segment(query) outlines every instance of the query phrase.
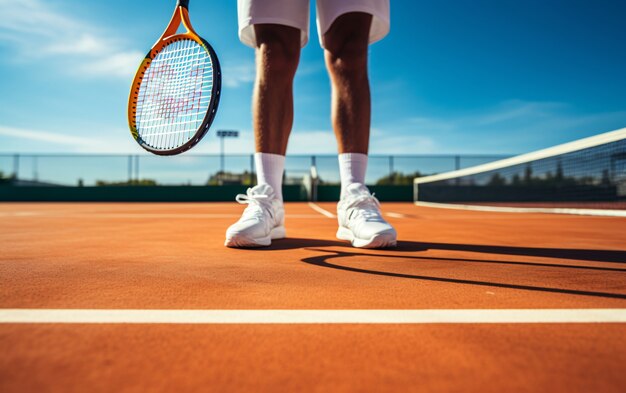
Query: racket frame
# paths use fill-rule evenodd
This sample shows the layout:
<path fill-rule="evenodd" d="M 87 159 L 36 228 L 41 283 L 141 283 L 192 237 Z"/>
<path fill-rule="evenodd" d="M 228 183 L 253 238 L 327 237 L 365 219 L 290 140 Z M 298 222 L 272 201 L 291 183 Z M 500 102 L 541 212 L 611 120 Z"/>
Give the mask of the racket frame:
<path fill-rule="evenodd" d="M 144 149 L 154 154 L 166 156 L 180 154 L 194 147 L 207 133 L 214 119 L 219 103 L 221 88 L 221 68 L 216 53 L 209 43 L 197 34 L 190 22 L 188 7 L 188 1 L 178 1 L 178 3 L 169 24 L 164 32 L 147 54 L 140 65 L 133 80 L 130 93 L 128 107 L 128 121 L 131 134 L 137 143 Z M 207 112 L 199 128 L 191 139 L 180 146 L 173 149 L 156 149 L 146 143 L 139 134 L 136 120 L 138 97 L 143 78 L 151 63 L 156 57 L 167 45 L 180 40 L 193 40 L 206 50 L 211 60 L 213 69 L 213 82 L 210 101 Z M 178 29 L 182 23 L 187 32 L 177 34 Z"/>

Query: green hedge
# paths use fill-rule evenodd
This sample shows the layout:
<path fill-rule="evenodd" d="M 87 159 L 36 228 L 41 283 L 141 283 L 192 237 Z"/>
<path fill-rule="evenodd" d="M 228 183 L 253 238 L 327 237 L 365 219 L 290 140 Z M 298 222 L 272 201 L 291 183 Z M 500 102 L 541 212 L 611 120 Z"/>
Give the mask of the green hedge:
<path fill-rule="evenodd" d="M 380 201 L 413 201 L 413 189 L 412 185 L 391 186 L 392 185 L 372 185 L 368 187 Z M 340 186 L 336 185 L 319 185 L 317 193 L 318 201 L 322 202 L 327 201 L 338 201 L 340 196 Z"/>
<path fill-rule="evenodd" d="M 200 202 L 233 201 L 237 194 L 246 192 L 247 186 L 233 185 L 226 185 L 222 186 L 106 186 L 94 187 L 4 186 L 0 187 L 0 201 L 7 201 L 94 202 Z M 370 190 L 382 201 L 412 201 L 412 186 L 370 186 Z M 283 187 L 284 201 L 307 201 L 306 190 L 301 185 L 288 185 Z M 339 199 L 340 189 L 339 185 L 319 185 L 318 190 L 318 201 L 335 201 Z"/>

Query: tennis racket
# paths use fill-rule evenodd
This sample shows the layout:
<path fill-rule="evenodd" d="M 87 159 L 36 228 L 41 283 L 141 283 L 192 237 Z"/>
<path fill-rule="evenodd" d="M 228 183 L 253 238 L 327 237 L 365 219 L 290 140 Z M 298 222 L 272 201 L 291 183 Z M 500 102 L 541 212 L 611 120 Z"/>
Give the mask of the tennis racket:
<path fill-rule="evenodd" d="M 189 19 L 188 0 L 178 0 L 174 13 L 166 30 L 148 53 L 140 65 L 132 84 L 128 106 L 128 118 L 131 134 L 138 144 L 147 151 L 159 155 L 172 155 L 179 154 L 195 146 L 207 132 L 215 116 L 219 103 L 221 84 L 221 73 L 218 59 L 212 47 L 194 31 Z M 177 35 L 181 22 L 187 31 Z"/>

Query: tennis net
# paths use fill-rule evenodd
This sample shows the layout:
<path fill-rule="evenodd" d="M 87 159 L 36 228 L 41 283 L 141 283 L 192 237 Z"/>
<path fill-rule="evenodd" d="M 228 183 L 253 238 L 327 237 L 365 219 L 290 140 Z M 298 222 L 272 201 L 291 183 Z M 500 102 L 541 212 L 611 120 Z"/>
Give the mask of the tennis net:
<path fill-rule="evenodd" d="M 414 179 L 414 198 L 417 204 L 430 204 L 437 203 L 470 206 L 483 206 L 529 208 L 557 208 L 626 210 L 626 128 L 610 132 L 545 149 L 473 167 Z"/>

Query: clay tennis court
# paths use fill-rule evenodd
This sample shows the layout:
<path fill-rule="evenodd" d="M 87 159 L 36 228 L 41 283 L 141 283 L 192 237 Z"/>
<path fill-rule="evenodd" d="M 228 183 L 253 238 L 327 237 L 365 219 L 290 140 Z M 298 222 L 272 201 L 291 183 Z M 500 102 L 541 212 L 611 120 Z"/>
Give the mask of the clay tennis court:
<path fill-rule="evenodd" d="M 176 391 L 181 390 L 328 391 L 506 391 L 621 392 L 626 384 L 626 247 L 624 218 L 542 214 L 493 213 L 417 207 L 409 203 L 383 203 L 383 210 L 400 235 L 398 248 L 390 250 L 357 250 L 335 239 L 334 203 L 291 203 L 286 205 L 288 238 L 259 251 L 223 248 L 223 230 L 240 215 L 242 207 L 232 203 L 183 204 L 7 203 L 0 207 L 0 391 Z M 29 321 L 10 320 L 30 312 Z"/>

